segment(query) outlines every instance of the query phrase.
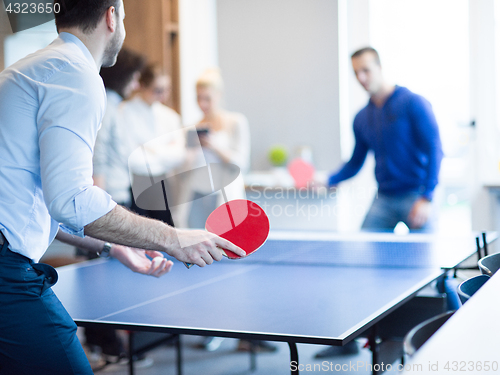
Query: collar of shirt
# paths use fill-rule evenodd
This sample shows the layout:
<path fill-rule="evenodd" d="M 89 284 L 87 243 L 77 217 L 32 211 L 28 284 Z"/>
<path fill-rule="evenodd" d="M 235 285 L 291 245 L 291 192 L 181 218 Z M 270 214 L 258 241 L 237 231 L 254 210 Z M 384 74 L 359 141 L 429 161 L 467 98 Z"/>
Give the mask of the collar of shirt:
<path fill-rule="evenodd" d="M 59 38 L 63 40 L 64 42 L 69 43 L 73 43 L 78 46 L 78 47 L 82 52 L 90 64 L 90 65 L 95 67 L 96 71 L 99 72 L 99 68 L 96 63 L 92 55 L 86 46 L 79 38 L 72 34 L 67 32 L 63 32 L 59 33 Z"/>

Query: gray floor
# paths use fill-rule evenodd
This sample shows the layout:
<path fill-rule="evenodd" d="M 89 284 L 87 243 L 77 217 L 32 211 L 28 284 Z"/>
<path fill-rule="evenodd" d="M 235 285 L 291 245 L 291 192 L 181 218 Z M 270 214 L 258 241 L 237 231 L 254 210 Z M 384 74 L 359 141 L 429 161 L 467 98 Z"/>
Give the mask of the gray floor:
<path fill-rule="evenodd" d="M 231 339 L 225 339 L 220 348 L 213 352 L 209 352 L 193 348 L 194 344 L 200 341 L 201 337 L 182 336 L 183 346 L 183 375 L 238 375 L 249 374 L 258 375 L 271 374 L 275 375 L 290 374 L 290 360 L 288 343 L 275 343 L 278 347 L 278 351 L 273 353 L 257 353 L 257 367 L 255 371 L 250 371 L 250 357 L 248 353 L 236 352 L 237 340 Z M 325 347 L 317 345 L 299 344 L 298 347 L 300 363 L 304 366 L 302 373 L 312 372 L 316 364 L 316 372 L 323 368 L 320 372 L 327 372 L 339 374 L 370 374 L 371 372 L 364 367 L 371 362 L 371 352 L 367 349 L 361 349 L 359 354 L 323 360 L 313 359 L 315 353 Z M 174 347 L 162 346 L 152 351 L 147 355 L 155 361 L 149 368 L 135 368 L 135 375 L 157 375 L 176 374 L 176 353 Z M 96 374 L 128 374 L 128 365 L 111 365 L 103 370 L 96 372 Z M 355 371 L 335 371 L 335 364 L 338 367 L 343 364 L 354 366 L 363 366 Z M 312 369 L 306 372 L 308 365 Z M 325 371 L 327 366 L 330 371 Z"/>

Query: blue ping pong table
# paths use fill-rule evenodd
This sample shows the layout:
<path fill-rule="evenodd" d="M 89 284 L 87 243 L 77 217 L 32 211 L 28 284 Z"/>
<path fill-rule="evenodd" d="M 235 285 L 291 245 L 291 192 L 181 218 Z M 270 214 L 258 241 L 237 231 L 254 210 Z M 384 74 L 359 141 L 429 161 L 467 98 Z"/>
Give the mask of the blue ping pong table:
<path fill-rule="evenodd" d="M 106 326 L 133 331 L 144 331 L 287 342 L 290 348 L 291 361 L 298 365 L 297 343 L 344 345 L 355 338 L 416 295 L 419 291 L 475 253 L 480 242 L 476 235 L 440 236 L 413 234 L 402 236 L 380 233 L 339 234 L 308 232 L 271 232 L 268 240 L 261 249 L 248 258 L 235 261 L 225 259 L 208 267 L 187 269 L 178 261 L 171 272 L 159 279 L 133 273 L 115 260 L 96 260 L 58 268 L 59 280 L 53 289 L 77 324 L 81 326 Z M 485 244 L 496 238 L 495 234 L 483 235 Z M 298 373 L 298 366 L 290 367 L 292 374 Z"/>

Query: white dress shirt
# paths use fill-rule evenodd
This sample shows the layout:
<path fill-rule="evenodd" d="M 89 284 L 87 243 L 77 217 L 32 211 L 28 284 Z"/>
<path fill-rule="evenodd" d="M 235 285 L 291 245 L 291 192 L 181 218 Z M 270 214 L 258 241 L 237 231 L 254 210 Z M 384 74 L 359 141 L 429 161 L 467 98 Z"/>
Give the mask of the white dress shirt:
<path fill-rule="evenodd" d="M 59 227 L 72 234 L 84 236 L 84 226 L 106 214 L 116 205 L 107 193 L 93 185 L 92 174 L 92 156 L 95 139 L 105 111 L 105 90 L 94 59 L 83 43 L 71 33 L 61 33 L 57 39 L 47 47 L 26 57 L 0 73 L 0 230 L 10 243 L 10 249 L 36 261 L 41 257 L 55 237 Z"/>

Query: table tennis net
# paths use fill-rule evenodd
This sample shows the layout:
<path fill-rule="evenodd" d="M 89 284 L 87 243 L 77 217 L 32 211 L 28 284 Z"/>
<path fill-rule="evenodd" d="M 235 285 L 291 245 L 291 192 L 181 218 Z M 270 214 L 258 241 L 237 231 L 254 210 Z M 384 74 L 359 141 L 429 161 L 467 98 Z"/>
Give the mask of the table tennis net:
<path fill-rule="evenodd" d="M 325 266 L 384 267 L 407 267 L 411 268 L 443 266 L 445 260 L 453 266 L 456 258 L 458 263 L 463 259 L 459 253 L 463 254 L 463 250 L 457 252 L 447 249 L 437 250 L 435 244 L 422 242 L 376 242 L 354 241 L 321 241 L 299 240 L 268 240 L 258 251 L 243 259 L 236 262 L 275 264 L 297 264 Z"/>

